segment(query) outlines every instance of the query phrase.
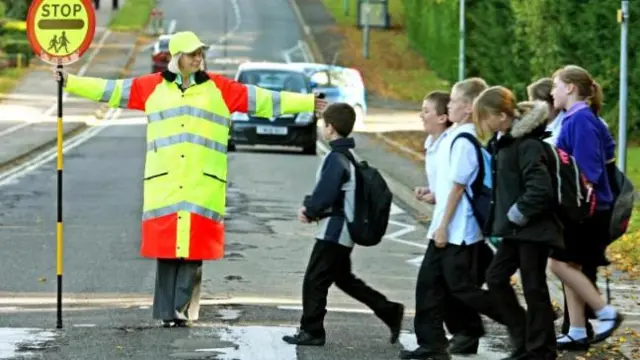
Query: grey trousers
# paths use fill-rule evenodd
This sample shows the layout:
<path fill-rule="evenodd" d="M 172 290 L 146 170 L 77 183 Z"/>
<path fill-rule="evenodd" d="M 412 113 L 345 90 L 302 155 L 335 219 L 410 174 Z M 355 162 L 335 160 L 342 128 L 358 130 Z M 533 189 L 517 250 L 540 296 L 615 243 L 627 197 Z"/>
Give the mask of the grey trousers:
<path fill-rule="evenodd" d="M 165 321 L 182 320 L 197 320 L 199 315 L 200 301 L 200 289 L 202 277 L 202 261 L 191 261 L 175 259 L 158 259 L 153 307 L 153 318 Z"/>

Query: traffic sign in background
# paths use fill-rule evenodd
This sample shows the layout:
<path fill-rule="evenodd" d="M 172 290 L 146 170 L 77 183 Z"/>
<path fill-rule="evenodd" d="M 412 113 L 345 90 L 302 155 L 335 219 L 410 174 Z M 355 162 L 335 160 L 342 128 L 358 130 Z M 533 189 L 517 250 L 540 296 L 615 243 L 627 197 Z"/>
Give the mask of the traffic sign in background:
<path fill-rule="evenodd" d="M 67 65 L 77 61 L 86 51 L 90 47 L 95 31 L 95 13 L 91 0 L 34 0 L 30 7 L 27 19 L 27 33 L 30 44 L 36 55 L 48 63 L 58 65 Z"/>

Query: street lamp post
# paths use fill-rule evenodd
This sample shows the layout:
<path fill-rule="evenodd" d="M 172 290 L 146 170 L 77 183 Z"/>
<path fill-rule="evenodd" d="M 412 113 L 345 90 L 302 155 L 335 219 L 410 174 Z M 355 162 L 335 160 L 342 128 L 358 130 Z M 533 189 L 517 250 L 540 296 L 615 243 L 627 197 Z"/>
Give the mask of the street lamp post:
<path fill-rule="evenodd" d="M 463 80 L 465 76 L 465 0 L 460 0 L 459 3 L 459 57 L 458 72 L 458 76 L 459 82 Z"/>
<path fill-rule="evenodd" d="M 618 21 L 621 25 L 620 61 L 619 110 L 618 141 L 618 154 L 617 161 L 619 170 L 623 173 L 626 173 L 626 157 L 627 135 L 627 114 L 628 92 L 628 71 L 627 64 L 628 56 L 627 51 L 628 29 L 629 11 L 628 0 L 621 0 L 621 8 L 618 12 Z"/>
<path fill-rule="evenodd" d="M 363 57 L 368 60 L 369 57 L 369 52 L 370 30 L 370 6 L 368 0 L 365 2 L 364 17 L 363 40 Z"/>

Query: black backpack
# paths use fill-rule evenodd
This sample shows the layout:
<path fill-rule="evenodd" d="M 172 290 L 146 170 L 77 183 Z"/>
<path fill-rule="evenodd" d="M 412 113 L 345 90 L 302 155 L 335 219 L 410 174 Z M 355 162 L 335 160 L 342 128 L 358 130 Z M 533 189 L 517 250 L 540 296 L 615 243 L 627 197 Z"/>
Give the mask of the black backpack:
<path fill-rule="evenodd" d="M 457 138 L 464 138 L 470 141 L 473 145 L 476 151 L 478 166 L 478 172 L 476 177 L 471 185 L 472 194 L 470 195 L 465 188 L 464 193 L 472 208 L 473 214 L 480 228 L 484 235 L 489 235 L 490 230 L 488 225 L 491 210 L 492 190 L 491 156 L 474 135 L 465 131 L 455 136 L 451 143 L 451 150 Z"/>
<path fill-rule="evenodd" d="M 561 221 L 576 224 L 584 221 L 593 215 L 596 205 L 595 192 L 587 186 L 587 181 L 583 174 L 579 169 L 573 156 L 551 144 L 544 142 L 543 143 L 551 161 L 550 168 L 550 172 L 553 188 L 555 193 L 557 214 Z"/>
<path fill-rule="evenodd" d="M 614 201 L 610 221 L 610 243 L 618 239 L 627 232 L 630 219 L 632 214 L 634 202 L 634 195 L 635 191 L 632 182 L 617 167 L 614 162 L 607 165 L 607 174 Z"/>
<path fill-rule="evenodd" d="M 352 221 L 347 223 L 348 230 L 351 238 L 356 244 L 367 247 L 379 244 L 386 232 L 388 224 L 393 196 L 386 182 L 377 169 L 371 166 L 365 161 L 357 162 L 350 150 L 340 151 L 355 167 L 355 193 L 354 212 Z"/>

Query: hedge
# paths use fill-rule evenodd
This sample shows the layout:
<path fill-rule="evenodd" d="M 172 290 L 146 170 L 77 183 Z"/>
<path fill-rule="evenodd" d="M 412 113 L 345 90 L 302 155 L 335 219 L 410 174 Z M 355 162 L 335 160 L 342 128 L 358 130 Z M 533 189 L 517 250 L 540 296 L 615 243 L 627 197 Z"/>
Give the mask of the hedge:
<path fill-rule="evenodd" d="M 620 1 L 584 0 L 466 0 L 466 76 L 481 76 L 491 84 L 501 84 L 514 90 L 519 99 L 524 99 L 526 86 L 540 77 L 549 76 L 558 68 L 567 64 L 577 64 L 587 69 L 603 87 L 605 104 L 601 115 L 609 122 L 613 131 L 617 131 L 618 111 L 620 37 L 620 25 L 615 17 Z M 431 69 L 444 79 L 451 81 L 457 81 L 459 25 L 459 0 L 404 0 L 407 31 L 412 46 L 424 56 Z M 629 77 L 628 119 L 630 135 L 640 136 L 640 92 L 631 90 L 640 85 L 640 58 L 630 49 L 636 49 L 640 43 L 640 5 L 631 5 L 629 29 L 629 57 L 628 61 Z"/>

